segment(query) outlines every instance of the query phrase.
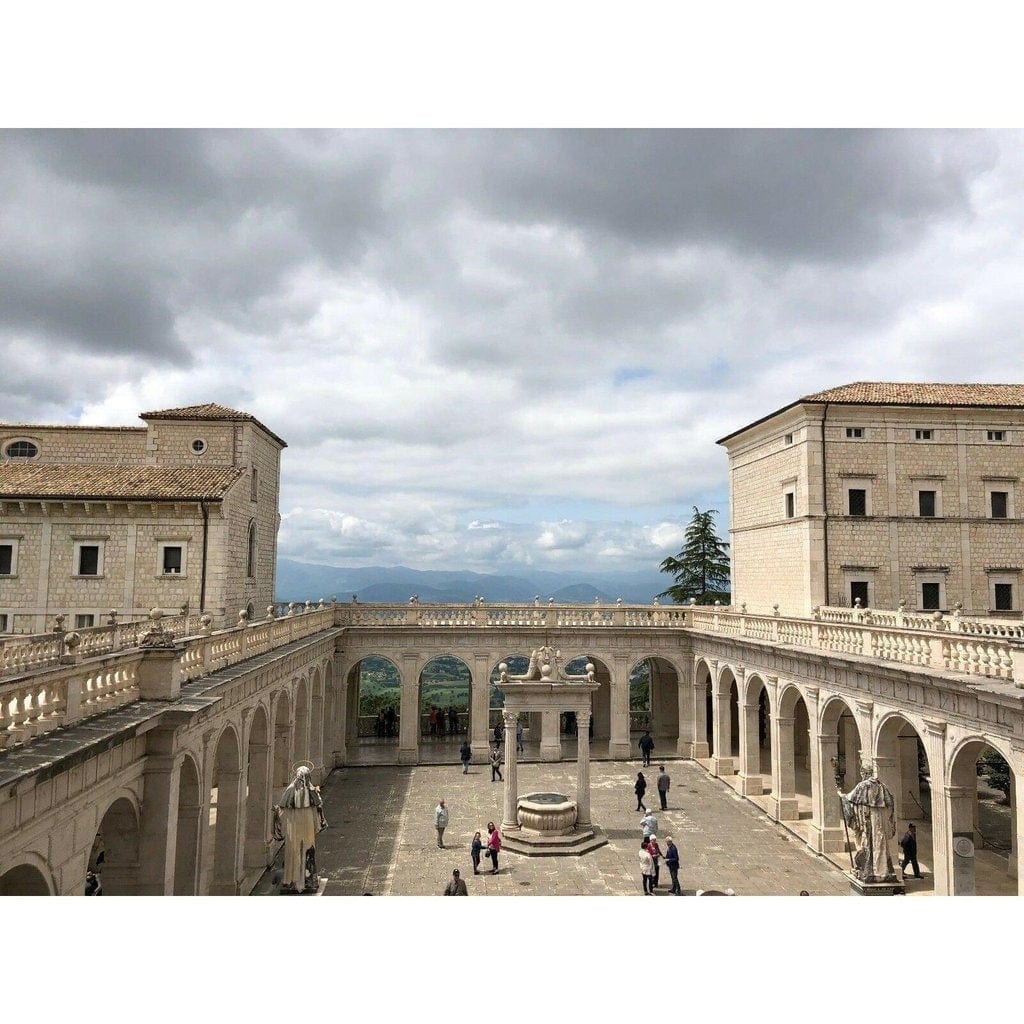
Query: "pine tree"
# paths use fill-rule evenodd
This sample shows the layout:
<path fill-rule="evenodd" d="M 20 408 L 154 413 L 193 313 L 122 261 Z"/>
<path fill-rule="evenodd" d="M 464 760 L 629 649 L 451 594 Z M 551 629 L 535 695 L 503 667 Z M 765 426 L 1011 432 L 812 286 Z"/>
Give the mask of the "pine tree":
<path fill-rule="evenodd" d="M 730 584 L 729 544 L 716 535 L 714 518 L 718 510 L 701 511 L 694 505 L 692 518 L 686 530 L 684 546 L 677 556 L 667 558 L 661 563 L 660 570 L 675 575 L 676 582 L 657 596 L 668 596 L 678 604 L 695 597 L 700 604 L 709 604 L 719 599 L 728 604 Z"/>

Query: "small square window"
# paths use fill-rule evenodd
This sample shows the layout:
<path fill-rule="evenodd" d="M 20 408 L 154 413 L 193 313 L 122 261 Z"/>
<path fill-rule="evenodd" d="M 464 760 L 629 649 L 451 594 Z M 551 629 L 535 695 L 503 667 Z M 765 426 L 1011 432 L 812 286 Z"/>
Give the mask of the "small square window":
<path fill-rule="evenodd" d="M 933 490 L 920 490 L 918 494 L 919 516 L 930 518 L 936 516 L 936 492 Z"/>
<path fill-rule="evenodd" d="M 915 440 L 933 440 L 933 429 L 915 429 Z"/>
<path fill-rule="evenodd" d="M 786 518 L 795 518 L 795 492 L 785 492 L 785 514 Z"/>
<path fill-rule="evenodd" d="M 862 427 L 848 427 L 846 430 L 846 437 L 852 439 L 863 439 L 865 435 L 865 429 Z"/>
<path fill-rule="evenodd" d="M 1008 611 L 1013 610 L 1014 606 L 1013 597 L 1013 583 L 996 583 L 993 585 L 994 597 L 994 610 L 1001 611 Z"/>
<path fill-rule="evenodd" d="M 95 614 L 75 614 L 75 628 L 78 629 L 94 627 L 95 622 Z"/>
<path fill-rule="evenodd" d="M 868 581 L 850 581 L 850 606 L 854 607 L 859 598 L 861 608 L 867 608 L 869 604 L 868 599 Z"/>
<path fill-rule="evenodd" d="M 84 576 L 94 576 L 99 575 L 99 565 L 100 549 L 99 545 L 80 544 L 78 548 L 78 557 L 77 574 Z"/>
<path fill-rule="evenodd" d="M 1003 442 L 1005 439 L 1005 431 L 1001 430 L 989 430 L 987 433 L 987 439 L 991 442 Z"/>
<path fill-rule="evenodd" d="M 788 433 L 784 435 L 784 444 L 788 446 L 793 444 L 793 433 Z"/>
<path fill-rule="evenodd" d="M 866 490 L 859 488 L 851 488 L 848 492 L 848 512 L 850 516 L 867 516 Z"/>
<path fill-rule="evenodd" d="M 183 566 L 183 551 L 181 545 L 165 545 L 162 550 L 162 570 L 163 574 L 181 574 Z"/>
<path fill-rule="evenodd" d="M 940 603 L 940 591 L 941 585 L 937 582 L 921 582 L 921 606 L 922 610 L 939 610 L 941 606 Z"/>
<path fill-rule="evenodd" d="M 1004 491 L 990 491 L 990 506 L 991 518 L 996 519 L 1004 519 L 1008 518 L 1008 492 Z"/>
<path fill-rule="evenodd" d="M 0 576 L 8 576 L 14 574 L 14 544 L 11 542 L 0 543 Z"/>

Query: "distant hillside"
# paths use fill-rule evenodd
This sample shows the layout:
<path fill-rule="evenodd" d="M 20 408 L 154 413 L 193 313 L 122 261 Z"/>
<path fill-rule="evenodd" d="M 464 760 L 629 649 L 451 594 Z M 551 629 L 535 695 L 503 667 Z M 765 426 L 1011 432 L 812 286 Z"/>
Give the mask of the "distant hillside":
<path fill-rule="evenodd" d="M 306 563 L 281 557 L 277 569 L 277 601 L 303 601 L 336 596 L 340 602 L 348 602 L 355 593 L 362 602 L 403 603 L 416 593 L 421 603 L 470 603 L 478 594 L 488 602 L 530 603 L 537 595 L 545 602 L 552 597 L 559 603 L 593 603 L 596 597 L 603 603 L 613 603 L 619 596 L 627 603 L 637 604 L 648 603 L 671 582 L 670 578 L 656 571 L 629 573 L 588 572 L 570 573 L 536 571 L 525 577 L 519 567 L 512 573 L 483 574 L 466 571 L 416 570 L 401 566 L 348 568 Z"/>

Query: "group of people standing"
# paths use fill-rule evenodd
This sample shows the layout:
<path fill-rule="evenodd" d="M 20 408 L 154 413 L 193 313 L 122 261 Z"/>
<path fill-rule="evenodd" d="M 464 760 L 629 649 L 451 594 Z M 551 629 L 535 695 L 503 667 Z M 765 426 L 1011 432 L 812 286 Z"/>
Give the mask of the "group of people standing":
<path fill-rule="evenodd" d="M 446 709 L 432 706 L 427 719 L 427 734 L 432 737 L 443 737 L 447 734 L 454 736 L 460 732 L 459 713 L 453 705 L 449 705 Z"/>
<path fill-rule="evenodd" d="M 663 858 L 671 877 L 670 895 L 682 895 L 678 875 L 680 862 L 678 849 L 671 836 L 666 837 L 666 847 L 662 852 L 657 835 L 658 822 L 654 812 L 648 809 L 644 799 L 648 787 L 646 777 L 639 770 L 634 787 L 637 803 L 637 811 L 642 811 L 640 849 L 638 854 L 642 878 L 642 890 L 645 895 L 654 895 L 660 883 L 660 866 Z M 667 810 L 667 800 L 671 782 L 664 765 L 660 765 L 656 783 L 661 810 Z M 650 753 L 655 745 L 646 731 L 639 742 L 645 768 L 650 762 Z"/>
<path fill-rule="evenodd" d="M 661 810 L 667 810 L 667 799 L 671 781 L 670 777 L 666 772 L 664 765 L 659 765 L 659 774 L 656 781 Z M 633 788 L 637 798 L 637 811 L 648 811 L 644 799 L 647 789 L 647 781 L 642 771 L 639 771 Z"/>
<path fill-rule="evenodd" d="M 375 734 L 377 738 L 387 738 L 397 736 L 397 728 L 398 716 L 393 706 L 390 706 L 379 711 L 375 724 Z"/>
<path fill-rule="evenodd" d="M 491 875 L 499 874 L 499 856 L 502 844 L 501 834 L 494 822 L 489 820 L 486 827 L 487 839 L 483 840 L 481 831 L 476 831 L 470 845 L 470 856 L 473 867 L 473 875 L 481 874 L 480 867 L 482 858 L 485 854 L 491 862 Z M 442 797 L 435 809 L 435 823 L 438 849 L 444 849 L 443 836 L 450 819 L 450 814 L 445 801 Z M 443 895 L 468 895 L 465 881 L 461 879 L 459 870 L 454 868 L 452 879 L 445 888 Z"/>

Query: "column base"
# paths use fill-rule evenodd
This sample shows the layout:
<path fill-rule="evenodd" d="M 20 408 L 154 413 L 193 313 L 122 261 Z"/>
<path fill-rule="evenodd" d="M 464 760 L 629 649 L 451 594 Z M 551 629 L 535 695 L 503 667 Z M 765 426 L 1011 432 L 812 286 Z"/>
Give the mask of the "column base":
<path fill-rule="evenodd" d="M 418 747 L 414 748 L 400 748 L 398 752 L 398 764 L 417 764 L 419 759 L 418 751 Z"/>
<path fill-rule="evenodd" d="M 763 779 L 761 775 L 744 775 L 740 775 L 739 793 L 744 796 L 762 796 L 764 791 Z"/>
<path fill-rule="evenodd" d="M 609 741 L 608 748 L 610 757 L 614 759 L 625 760 L 629 759 L 630 755 L 630 744 L 626 741 Z"/>
<path fill-rule="evenodd" d="M 705 741 L 699 742 L 695 741 L 689 743 L 689 756 L 694 759 L 708 759 L 710 756 L 710 749 L 709 744 Z"/>
<path fill-rule="evenodd" d="M 716 757 L 712 757 L 712 773 L 716 776 L 732 776 L 735 772 L 732 757 Z"/>
<path fill-rule="evenodd" d="M 329 763 L 332 768 L 339 768 L 344 766 L 347 761 L 347 747 L 342 747 L 341 749 L 333 751 Z"/>
<path fill-rule="evenodd" d="M 479 757 L 488 759 L 490 747 L 487 741 L 479 741 L 475 740 L 470 743 L 471 752 L 474 760 Z"/>
<path fill-rule="evenodd" d="M 811 824 L 811 848 L 819 853 L 840 853 L 846 849 L 846 834 L 842 828 L 834 827 L 827 827 L 823 829 Z"/>
<path fill-rule="evenodd" d="M 557 762 L 561 760 L 561 749 L 560 745 L 556 746 L 546 746 L 541 744 L 539 756 L 542 762 Z"/>
<path fill-rule="evenodd" d="M 795 798 L 776 798 L 773 802 L 774 806 L 773 811 L 774 817 L 776 821 L 794 821 L 799 820 L 799 815 L 798 800 Z"/>

